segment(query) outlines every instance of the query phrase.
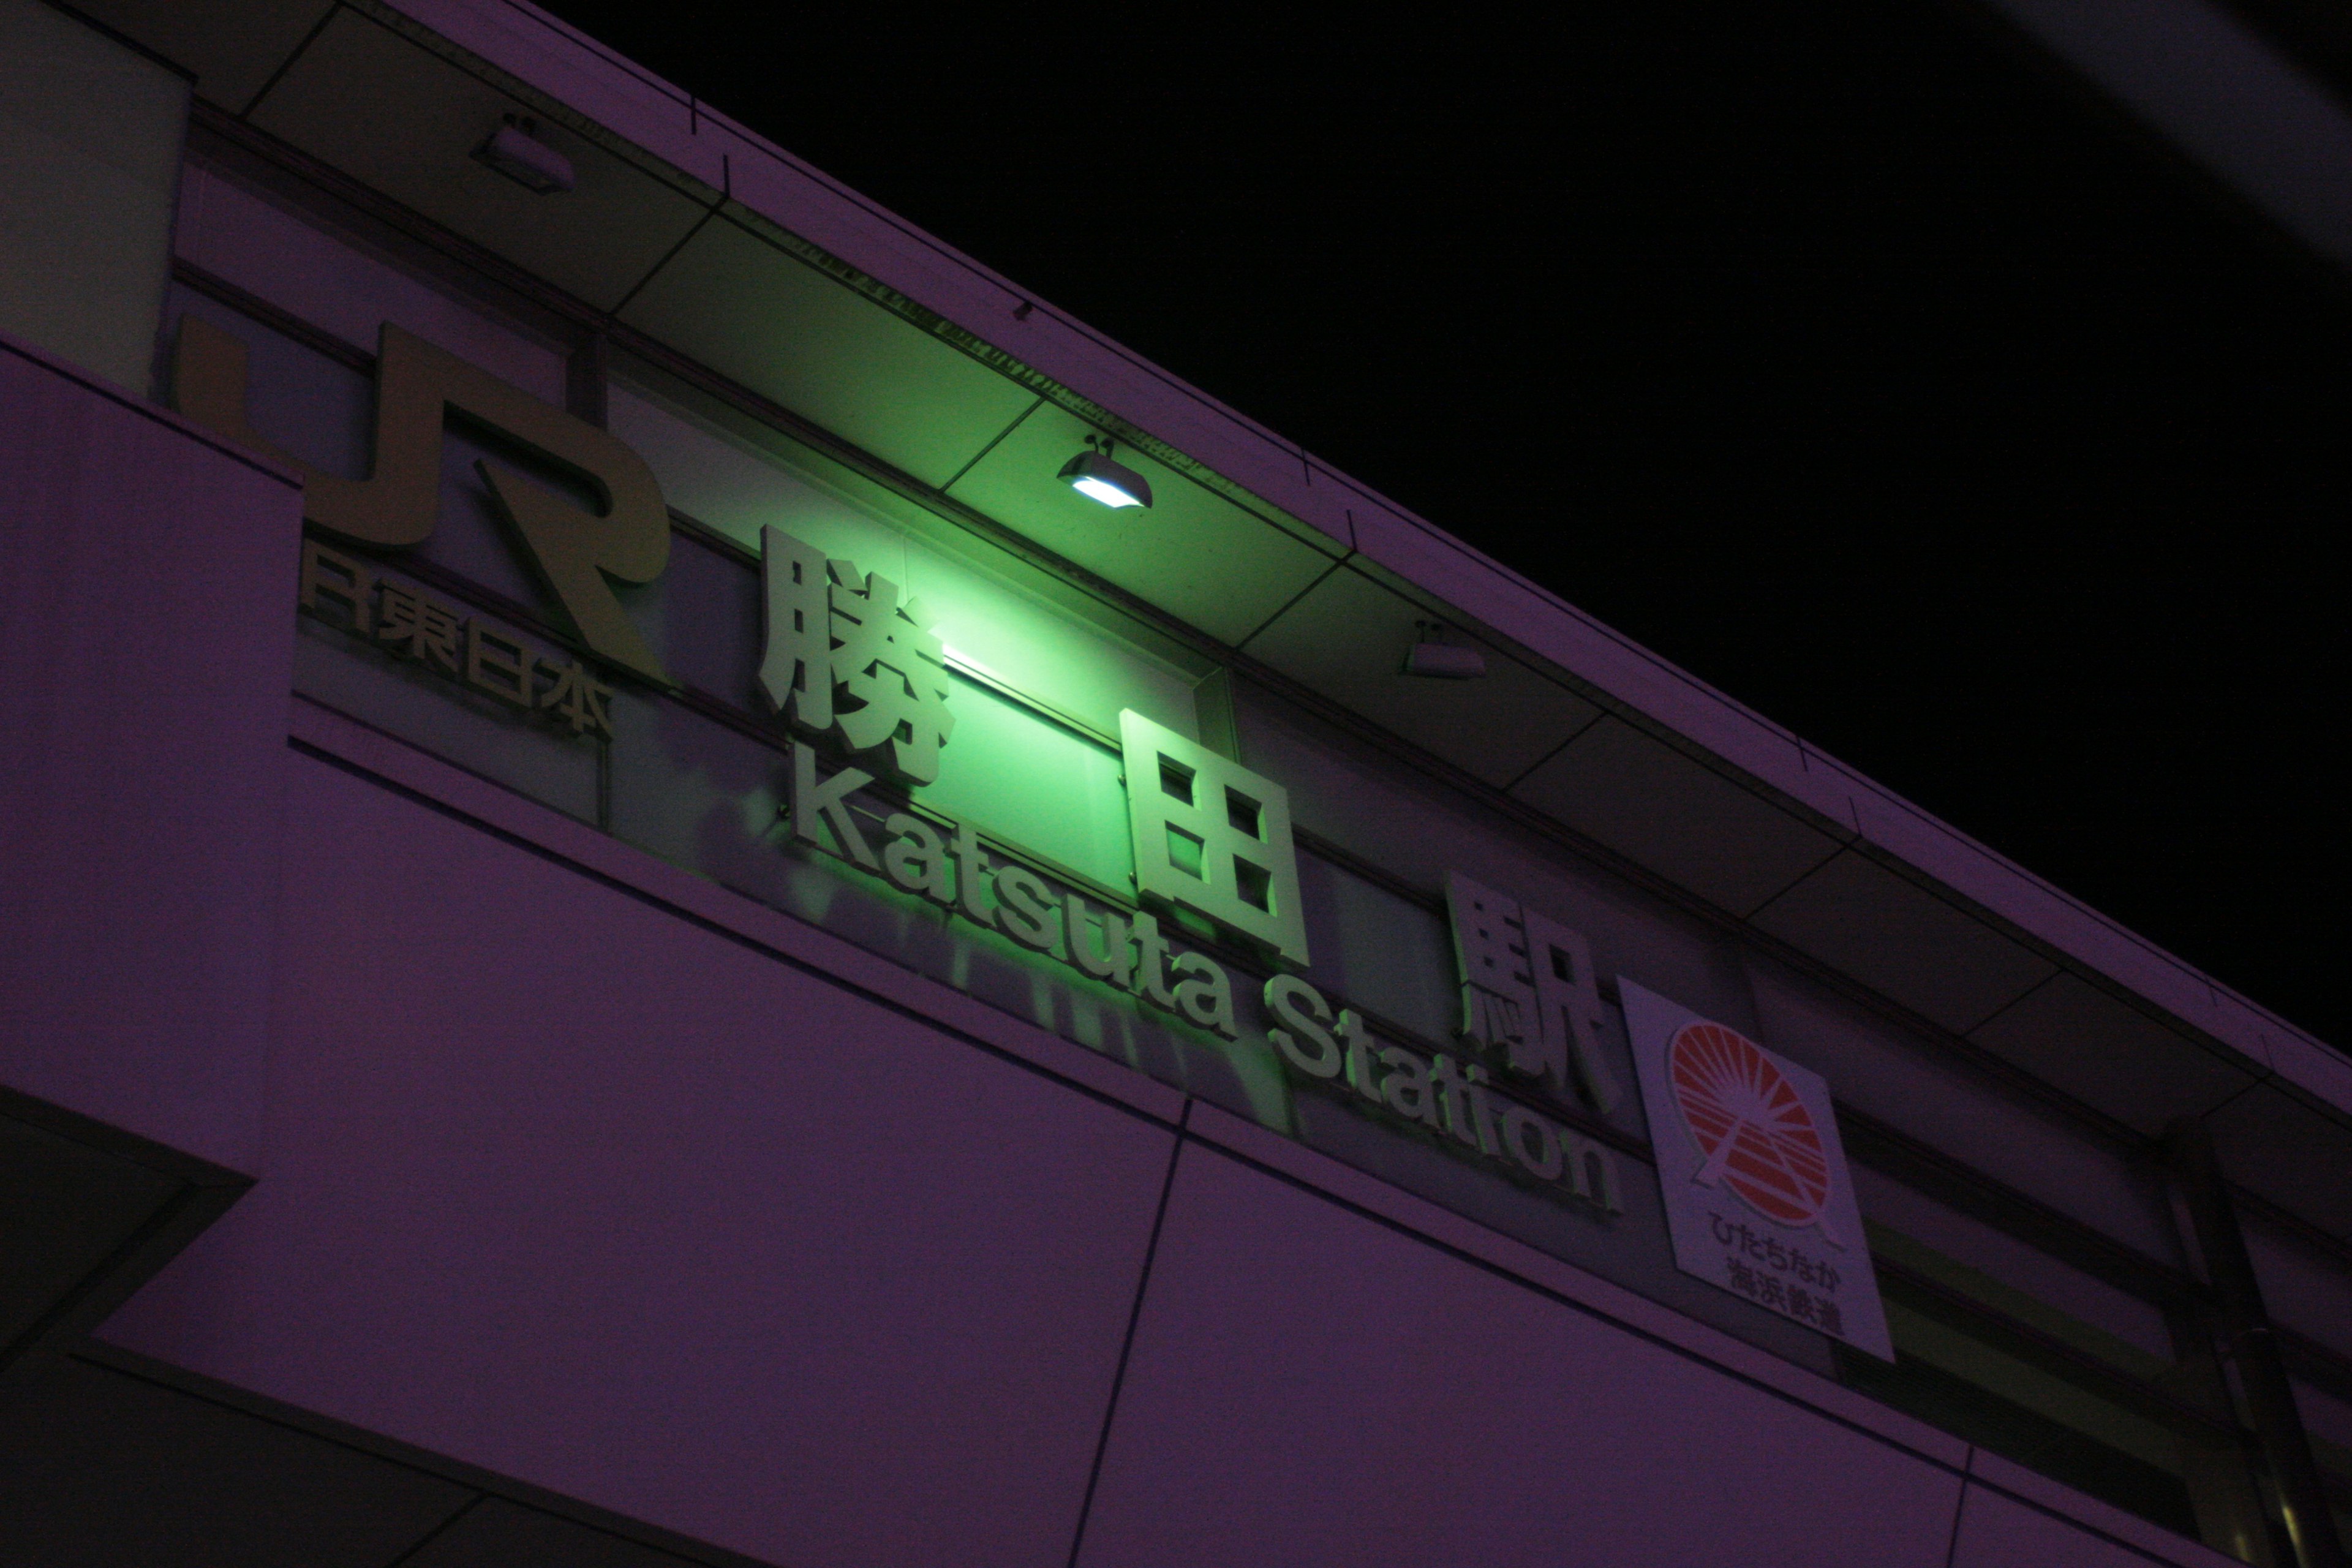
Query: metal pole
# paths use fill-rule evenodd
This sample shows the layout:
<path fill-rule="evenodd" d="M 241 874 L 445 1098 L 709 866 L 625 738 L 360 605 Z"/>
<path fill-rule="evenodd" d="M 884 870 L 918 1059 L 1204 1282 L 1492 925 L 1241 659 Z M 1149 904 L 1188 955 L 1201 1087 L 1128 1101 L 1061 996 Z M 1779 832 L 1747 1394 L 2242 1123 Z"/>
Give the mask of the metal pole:
<path fill-rule="evenodd" d="M 2229 1200 L 2209 1131 L 2200 1121 L 2186 1120 L 2174 1124 L 2166 1139 L 2172 1169 L 2189 1209 L 2197 1245 L 2217 1300 L 2262 1448 L 2276 1485 L 2285 1526 L 2300 1568 L 2347 1568 L 2344 1552 L 2233 1208 Z"/>

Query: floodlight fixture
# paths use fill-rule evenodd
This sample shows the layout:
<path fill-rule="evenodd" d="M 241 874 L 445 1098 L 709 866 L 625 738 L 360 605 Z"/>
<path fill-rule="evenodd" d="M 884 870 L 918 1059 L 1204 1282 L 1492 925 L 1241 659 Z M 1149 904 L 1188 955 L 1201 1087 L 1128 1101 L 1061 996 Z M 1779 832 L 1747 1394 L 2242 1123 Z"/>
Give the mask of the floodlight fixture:
<path fill-rule="evenodd" d="M 576 183 L 574 168 L 568 157 L 538 139 L 535 121 L 510 113 L 473 154 L 477 160 L 540 195 L 572 191 Z"/>
<path fill-rule="evenodd" d="M 1134 470 L 1113 460 L 1111 453 L 1114 443 L 1109 437 L 1087 437 L 1087 450 L 1075 456 L 1062 468 L 1058 477 L 1080 493 L 1099 503 L 1114 509 L 1152 506 L 1152 492 L 1147 480 Z"/>
<path fill-rule="evenodd" d="M 1488 672 L 1486 658 L 1479 648 L 1449 640 L 1448 630 L 1441 622 L 1424 621 L 1418 623 L 1418 637 L 1406 653 L 1402 674 L 1430 679 L 1464 680 L 1481 679 Z"/>

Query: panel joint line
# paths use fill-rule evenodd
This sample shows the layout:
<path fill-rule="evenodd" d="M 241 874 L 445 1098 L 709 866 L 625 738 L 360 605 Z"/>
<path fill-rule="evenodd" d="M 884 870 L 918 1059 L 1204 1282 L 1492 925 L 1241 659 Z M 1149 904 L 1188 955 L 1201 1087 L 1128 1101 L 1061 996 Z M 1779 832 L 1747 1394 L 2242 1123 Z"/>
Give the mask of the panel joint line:
<path fill-rule="evenodd" d="M 1189 1095 L 1183 1102 L 1127 1324 L 1093 1458 L 1078 1512 L 1068 1558 L 1069 1568 L 1076 1568 L 1111 1434 L 1129 1363 L 1132 1352 L 1181 1155 L 1186 1142 L 1189 1116 L 1193 1100 Z"/>

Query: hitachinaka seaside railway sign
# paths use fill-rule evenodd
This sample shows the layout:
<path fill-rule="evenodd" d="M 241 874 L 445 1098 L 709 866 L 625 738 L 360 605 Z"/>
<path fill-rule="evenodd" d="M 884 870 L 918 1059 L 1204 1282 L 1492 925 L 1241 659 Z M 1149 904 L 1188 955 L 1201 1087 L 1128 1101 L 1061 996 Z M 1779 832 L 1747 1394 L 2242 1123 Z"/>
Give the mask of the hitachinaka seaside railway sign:
<path fill-rule="evenodd" d="M 1630 981 L 1619 981 L 1678 1268 L 1780 1314 L 1890 1361 L 1894 1355 L 1827 1086 L 1822 1079 L 1743 1037 Z"/>

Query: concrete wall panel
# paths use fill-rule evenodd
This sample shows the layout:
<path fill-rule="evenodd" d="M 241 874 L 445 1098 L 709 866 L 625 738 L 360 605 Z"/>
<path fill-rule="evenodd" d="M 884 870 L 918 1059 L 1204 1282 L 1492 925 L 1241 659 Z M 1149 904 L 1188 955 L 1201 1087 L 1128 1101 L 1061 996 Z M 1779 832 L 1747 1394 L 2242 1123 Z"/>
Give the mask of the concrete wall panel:
<path fill-rule="evenodd" d="M 1183 1152 L 1079 1562 L 1089 1566 L 1415 1563 L 1616 1567 L 1724 1563 L 1943 1567 L 1960 1483 L 1955 1474 L 1798 1406 L 1196 1143 Z"/>
<path fill-rule="evenodd" d="M 2068 1523 L 1996 1492 L 1971 1486 L 1966 1499 L 1950 1568 L 2147 1568 L 2149 1559 L 2123 1546 L 2094 1537 Z"/>
<path fill-rule="evenodd" d="M 9 564 L 0 584 L 0 1083 L 233 1168 L 250 1169 L 258 1117 L 273 927 L 299 493 L 290 482 L 37 357 L 0 342 L 0 540 Z"/>
<path fill-rule="evenodd" d="M 266 1155 L 251 1198 L 109 1325 L 113 1341 L 260 1393 L 692 1536 L 779 1562 L 1033 1563 L 1066 1550 L 1164 1174 L 1171 1133 L 331 765 L 296 762 L 278 1059 Z"/>
<path fill-rule="evenodd" d="M 1949 1568 L 2142 1568 L 2176 1564 L 2182 1568 L 2226 1568 L 2236 1561 L 2182 1539 L 2168 1537 L 2145 1551 L 2090 1531 L 1998 1491 L 1972 1484 L 1968 1489 L 1953 1546 Z M 2146 1533 L 2144 1525 L 2132 1533 Z"/>

